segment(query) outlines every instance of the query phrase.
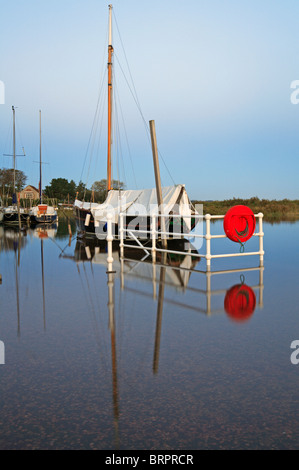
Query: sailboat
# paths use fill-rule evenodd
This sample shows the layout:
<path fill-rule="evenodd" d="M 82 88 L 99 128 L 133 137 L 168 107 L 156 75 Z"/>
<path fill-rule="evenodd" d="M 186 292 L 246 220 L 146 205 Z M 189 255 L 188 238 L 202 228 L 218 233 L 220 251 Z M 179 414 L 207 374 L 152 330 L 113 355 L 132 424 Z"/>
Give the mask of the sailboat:
<path fill-rule="evenodd" d="M 40 201 L 39 205 L 32 207 L 29 213 L 30 221 L 30 225 L 34 226 L 38 224 L 51 224 L 57 222 L 57 213 L 54 207 L 48 205 L 43 203 L 42 186 L 42 150 L 41 127 L 41 111 L 39 111 L 40 133 L 40 178 L 39 191 Z"/>
<path fill-rule="evenodd" d="M 185 185 L 181 184 L 160 188 L 157 182 L 157 167 L 155 155 L 154 156 L 156 187 L 152 189 L 132 190 L 127 190 L 113 189 L 112 170 L 112 109 L 113 87 L 113 75 L 112 73 L 114 49 L 112 43 L 112 5 L 109 5 L 108 62 L 108 134 L 107 157 L 107 197 L 103 204 L 99 204 L 92 202 L 87 202 L 76 199 L 74 203 L 74 213 L 78 230 L 78 235 L 88 236 L 97 234 L 98 238 L 103 238 L 101 235 L 105 234 L 107 230 L 107 216 L 108 212 L 112 213 L 113 219 L 113 229 L 116 239 L 118 236 L 119 213 L 126 213 L 124 228 L 126 228 L 135 220 L 140 211 L 140 207 L 143 206 L 145 216 L 139 222 L 139 228 L 140 234 L 145 230 L 149 230 L 151 222 L 150 217 L 154 212 L 156 215 L 162 206 L 164 215 L 182 215 L 180 221 L 182 228 L 181 233 L 187 233 L 193 229 L 195 225 L 195 219 L 190 216 L 197 214 L 186 192 Z M 177 229 L 177 218 L 174 219 L 169 217 L 167 229 L 175 224 Z M 161 232 L 163 218 L 159 217 L 157 230 Z M 149 238 L 143 234 L 142 238 Z M 154 122 L 150 120 L 150 124 Z"/>
<path fill-rule="evenodd" d="M 19 201 L 16 192 L 15 164 L 16 160 L 16 144 L 15 121 L 15 109 L 12 105 L 13 117 L 13 162 L 14 166 L 13 171 L 13 188 L 12 205 L 4 208 L 2 222 L 9 225 L 18 225 L 20 228 L 22 224 L 27 224 L 28 219 L 28 215 L 24 208 L 20 208 Z"/>

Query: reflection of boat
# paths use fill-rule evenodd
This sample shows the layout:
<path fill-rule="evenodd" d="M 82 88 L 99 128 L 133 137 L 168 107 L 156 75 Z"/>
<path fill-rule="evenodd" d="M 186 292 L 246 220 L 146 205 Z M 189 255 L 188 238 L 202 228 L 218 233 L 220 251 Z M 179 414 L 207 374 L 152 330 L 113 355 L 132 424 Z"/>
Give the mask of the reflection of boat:
<path fill-rule="evenodd" d="M 50 225 L 46 224 L 45 225 L 41 224 L 37 225 L 32 231 L 33 236 L 40 239 L 50 238 L 54 238 L 56 236 L 57 232 L 57 223 L 56 225 L 55 223 Z"/>
<path fill-rule="evenodd" d="M 2 202 L 1 196 L 0 198 L 0 223 L 1 223 L 3 219 L 4 209 Z"/>
<path fill-rule="evenodd" d="M 30 221 L 30 225 L 45 224 L 54 224 L 57 220 L 57 213 L 54 207 L 48 205 L 43 203 L 42 190 L 42 156 L 41 133 L 41 110 L 40 113 L 40 163 L 40 181 L 39 185 L 40 199 L 40 205 L 32 207 L 29 213 Z"/>
<path fill-rule="evenodd" d="M 118 254 L 118 245 L 115 244 L 113 253 L 114 259 L 113 267 L 116 271 L 107 271 L 107 293 L 108 325 L 110 336 L 111 393 L 112 398 L 113 420 L 115 432 L 115 448 L 119 448 L 119 422 L 120 410 L 119 387 L 119 378 L 121 371 L 119 358 L 121 345 L 117 342 L 120 329 L 117 320 L 119 316 L 115 314 L 115 280 L 120 277 L 121 290 L 130 288 L 124 286 L 124 277 L 133 278 L 134 284 L 138 281 L 146 284 L 150 282 L 154 290 L 154 297 L 157 301 L 157 308 L 155 334 L 152 361 L 152 374 L 158 374 L 159 368 L 164 292 L 165 286 L 171 286 L 180 291 L 185 289 L 188 283 L 192 269 L 196 266 L 199 260 L 189 254 L 183 255 L 176 259 L 169 258 L 165 252 L 161 255 L 160 264 L 152 263 L 149 258 L 142 259 L 140 250 L 133 249 L 127 252 L 131 259 L 119 259 Z M 94 265 L 107 266 L 107 259 L 106 244 L 97 239 L 88 239 L 86 240 L 77 240 L 74 256 L 72 258 L 77 264 L 78 272 L 82 283 L 88 280 L 86 265 L 92 264 L 92 270 L 94 274 Z M 93 311 L 97 301 L 93 298 L 92 289 L 82 289 L 87 296 L 86 301 Z M 158 292 L 156 292 L 156 284 L 158 284 Z M 143 289 L 138 293 L 143 295 Z M 182 268 L 178 269 L 179 263 Z"/>
<path fill-rule="evenodd" d="M 153 297 L 156 298 L 156 283 L 161 276 L 162 267 L 166 268 L 163 283 L 169 288 L 174 288 L 178 292 L 188 292 L 188 285 L 192 273 L 197 273 L 197 276 L 204 275 L 206 280 L 206 288 L 191 287 L 192 294 L 204 295 L 206 302 L 205 306 L 198 305 L 194 307 L 185 302 L 181 304 L 179 299 L 168 298 L 164 301 L 185 309 L 189 309 L 209 315 L 225 311 L 231 319 L 250 317 L 254 312 L 257 305 L 262 309 L 263 303 L 263 277 L 264 265 L 259 267 L 217 271 L 205 271 L 198 269 L 197 265 L 200 259 L 196 255 L 197 251 L 192 244 L 185 244 L 185 253 L 180 255 L 169 252 L 157 252 L 156 263 L 149 254 L 134 247 L 126 249 L 125 256 L 120 256 L 118 243 L 114 241 L 113 246 L 113 257 L 112 270 L 121 281 L 121 286 L 125 284 L 125 279 L 134 280 L 135 286 L 127 289 L 132 292 L 141 293 L 134 287 L 142 283 L 146 284 L 151 283 L 153 287 Z M 62 258 L 69 258 L 75 260 L 79 269 L 80 264 L 89 263 L 96 265 L 108 266 L 108 255 L 106 243 L 95 238 L 88 239 L 77 239 L 74 255 L 61 254 Z M 225 277 L 231 275 L 241 275 L 241 281 L 239 285 L 235 282 L 227 288 L 213 290 L 211 283 L 212 277 L 219 276 Z M 259 272 L 259 283 L 255 285 L 244 285 L 244 273 Z M 225 299 L 220 308 L 212 306 L 212 300 L 222 295 Z M 256 299 L 255 290 L 259 291 L 259 300 Z M 151 296 L 143 291 L 142 295 Z M 177 239 L 172 242 L 178 243 Z"/>
<path fill-rule="evenodd" d="M 231 285 L 230 275 L 235 276 L 248 271 L 254 273 L 258 270 L 260 278 L 258 286 L 251 286 L 252 290 L 259 289 L 259 300 L 258 305 L 262 308 L 263 278 L 263 267 L 222 272 L 202 271 L 197 270 L 198 258 L 192 257 L 192 250 L 176 259 L 170 258 L 167 252 L 163 252 L 158 263 L 153 263 L 150 256 L 145 256 L 141 250 L 133 249 L 126 252 L 126 258 L 120 257 L 118 244 L 114 244 L 113 257 L 113 270 L 107 271 L 107 257 L 106 244 L 96 239 L 77 240 L 72 260 L 75 261 L 85 297 L 84 306 L 84 313 L 90 311 L 95 327 L 94 332 L 100 342 L 101 356 L 109 351 L 109 361 L 105 356 L 105 367 L 109 364 L 109 371 L 111 375 L 111 398 L 113 414 L 113 423 L 115 431 L 115 448 L 119 447 L 120 440 L 119 425 L 119 419 L 124 401 L 120 399 L 121 382 L 127 375 L 123 359 L 125 354 L 124 345 L 128 346 L 131 336 L 145 338 L 145 332 L 140 330 L 140 324 L 134 330 L 134 315 L 144 318 L 148 316 L 148 322 L 142 320 L 142 324 L 149 326 L 148 333 L 151 355 L 147 364 L 153 374 L 157 375 L 161 369 L 161 361 L 160 352 L 163 345 L 163 328 L 167 328 L 168 317 L 163 319 L 163 310 L 167 304 L 181 312 L 191 311 L 208 315 L 215 313 L 211 307 L 211 297 L 215 296 L 223 298 L 227 293 L 227 288 L 216 291 L 212 289 L 211 280 L 213 276 L 224 276 L 226 284 Z M 140 353 L 134 355 L 134 370 L 139 370 L 138 361 L 146 356 L 148 352 L 148 341 L 138 341 L 138 346 L 142 343 Z M 109 332 L 108 340 L 110 349 L 104 346 L 105 338 L 103 330 L 107 324 L 107 316 Z M 105 322 L 101 318 L 105 296 L 108 300 L 105 312 Z M 200 288 L 201 280 L 206 281 L 206 289 Z M 106 271 L 107 287 L 103 281 L 103 275 Z M 219 312 L 224 313 L 223 301 Z M 195 305 L 187 305 L 191 298 Z M 152 318 L 153 308 L 155 324 L 153 325 Z M 145 303 L 149 304 L 148 308 L 142 308 Z M 95 270 L 96 264 L 101 269 Z M 191 274 L 194 282 L 190 282 Z M 190 298 L 186 293 L 191 293 Z M 102 292 L 98 295 L 100 288 Z"/>
<path fill-rule="evenodd" d="M 19 287 L 20 285 L 20 262 L 21 258 L 20 254 L 21 250 L 27 242 L 27 233 L 22 230 L 14 229 L 6 227 L 0 227 L 0 249 L 4 243 L 4 249 L 14 250 L 15 254 L 15 282 L 16 294 L 17 316 L 17 323 L 18 337 L 21 333 L 21 316 Z M 28 234 L 29 236 L 32 232 L 34 237 L 40 238 L 40 251 L 41 273 L 42 295 L 42 305 L 44 329 L 46 328 L 46 305 L 44 269 L 44 240 L 55 237 L 57 229 L 54 224 L 54 227 L 44 226 L 39 226 L 35 230 L 29 229 Z"/>
<path fill-rule="evenodd" d="M 23 224 L 27 224 L 28 219 L 28 215 L 24 208 L 20 208 L 19 201 L 16 192 L 16 174 L 15 176 L 16 170 L 15 165 L 16 159 L 16 153 L 15 120 L 15 109 L 12 105 L 13 115 L 13 166 L 14 164 L 13 173 L 13 188 L 12 205 L 4 209 L 2 222 L 5 224 L 12 225 L 19 225 L 19 228 Z"/>
<path fill-rule="evenodd" d="M 57 224 L 47 225 L 48 224 L 43 225 L 39 224 L 32 231 L 34 236 L 40 240 L 41 250 L 41 271 L 42 293 L 43 316 L 44 330 L 46 327 L 46 314 L 45 291 L 45 287 L 44 266 L 44 241 L 47 241 L 47 239 L 51 239 L 55 237 L 57 232 Z"/>
<path fill-rule="evenodd" d="M 27 241 L 27 232 L 22 230 L 21 231 L 17 228 L 19 227 L 2 225 L 0 228 L 0 250 L 9 251 L 14 250 L 16 245 L 22 248 L 26 245 Z"/>
<path fill-rule="evenodd" d="M 45 230 L 43 231 L 39 231 L 41 247 L 41 268 L 42 284 L 42 288 L 43 308 L 43 315 L 44 329 L 46 326 L 46 319 L 45 300 L 45 292 L 44 273 L 44 249 L 43 242 L 44 244 L 44 239 L 48 237 L 47 231 Z M 46 234 L 46 236 L 42 236 L 45 234 Z"/>
<path fill-rule="evenodd" d="M 139 281 L 147 282 L 152 279 L 153 273 L 153 266 L 157 276 L 160 269 L 160 263 L 166 264 L 169 268 L 166 272 L 165 279 L 166 283 L 178 289 L 184 289 L 187 285 L 192 271 L 199 261 L 199 257 L 193 257 L 191 252 L 198 253 L 190 243 L 182 256 L 169 253 L 166 254 L 157 252 L 157 264 L 153 264 L 150 256 L 145 255 L 143 251 L 133 247 L 126 250 L 126 258 L 122 259 L 119 256 L 119 244 L 115 242 L 113 250 L 113 268 L 119 276 L 133 276 Z M 96 238 L 90 239 L 78 239 L 75 248 L 74 259 L 77 263 L 88 262 L 105 266 L 107 265 L 107 252 L 106 243 L 101 241 Z M 173 240 L 173 243 L 181 243 L 181 249 L 186 246 L 183 241 Z"/>
<path fill-rule="evenodd" d="M 113 189 L 112 172 L 112 144 L 113 140 L 112 129 L 112 117 L 113 75 L 112 70 L 114 49 L 112 45 L 112 5 L 109 5 L 109 30 L 108 53 L 108 139 L 107 162 L 107 198 L 103 204 L 81 201 L 77 199 L 74 204 L 74 210 L 78 231 L 86 235 L 96 235 L 101 238 L 106 238 L 107 222 L 107 214 L 111 212 L 114 235 L 118 236 L 119 213 L 126 213 L 124 227 L 138 230 L 137 238 L 150 238 L 149 234 L 146 236 L 140 231 L 149 230 L 150 226 L 150 219 L 149 214 L 158 214 L 158 209 L 163 202 L 163 215 L 170 215 L 165 228 L 164 224 L 164 218 L 159 218 L 156 230 L 165 232 L 164 228 L 169 231 L 183 233 L 188 233 L 195 227 L 195 219 L 190 217 L 196 212 L 189 199 L 184 185 L 182 184 L 161 188 L 157 160 L 154 155 L 156 188 L 152 189 L 132 190 Z M 179 215 L 174 221 L 170 214 Z M 142 216 L 136 218 L 142 209 Z"/>

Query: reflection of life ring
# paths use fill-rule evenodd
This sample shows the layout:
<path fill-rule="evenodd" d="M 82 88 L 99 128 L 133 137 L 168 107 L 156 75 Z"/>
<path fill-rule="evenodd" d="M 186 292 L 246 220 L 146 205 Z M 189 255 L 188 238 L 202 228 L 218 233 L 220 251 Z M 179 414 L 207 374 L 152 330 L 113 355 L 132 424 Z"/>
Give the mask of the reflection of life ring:
<path fill-rule="evenodd" d="M 226 234 L 229 239 L 235 242 L 243 243 L 250 239 L 255 231 L 256 223 L 254 214 L 250 208 L 246 206 L 242 205 L 236 205 L 229 209 L 225 215 L 223 224 L 224 230 Z"/>
<path fill-rule="evenodd" d="M 224 302 L 224 307 L 226 312 L 231 319 L 238 322 L 247 321 L 251 316 L 254 312 L 256 304 L 256 299 L 254 291 L 248 286 L 244 284 L 239 284 L 232 287 L 227 291 Z"/>

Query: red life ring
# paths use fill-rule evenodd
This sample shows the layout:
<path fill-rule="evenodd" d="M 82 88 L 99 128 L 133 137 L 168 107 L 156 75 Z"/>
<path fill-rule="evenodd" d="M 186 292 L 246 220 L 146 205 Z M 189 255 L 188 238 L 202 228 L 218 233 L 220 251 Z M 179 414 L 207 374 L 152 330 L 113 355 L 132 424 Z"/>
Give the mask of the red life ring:
<path fill-rule="evenodd" d="M 224 218 L 223 224 L 224 230 L 226 234 L 229 239 L 235 242 L 243 243 L 250 239 L 254 233 L 256 225 L 256 222 L 254 214 L 250 208 L 246 206 L 242 205 L 236 205 L 229 209 L 226 214 Z"/>
<path fill-rule="evenodd" d="M 227 314 L 231 319 L 237 322 L 241 322 L 246 321 L 251 317 L 254 312 L 256 305 L 256 297 L 254 291 L 248 286 L 244 284 L 238 284 L 229 289 L 226 294 L 224 302 L 224 307 Z"/>

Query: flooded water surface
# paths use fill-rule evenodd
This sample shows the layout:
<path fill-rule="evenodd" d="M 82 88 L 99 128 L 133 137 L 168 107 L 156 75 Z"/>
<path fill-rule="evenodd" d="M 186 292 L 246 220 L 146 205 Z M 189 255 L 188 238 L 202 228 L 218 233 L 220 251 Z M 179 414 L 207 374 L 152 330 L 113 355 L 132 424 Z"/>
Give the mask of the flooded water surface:
<path fill-rule="evenodd" d="M 125 259 L 120 259 L 118 250 L 113 251 L 113 272 L 107 273 L 107 254 L 104 246 L 69 237 L 66 225 L 62 220 L 57 228 L 28 230 L 25 234 L 0 225 L 0 273 L 2 277 L 0 288 L 0 338 L 5 348 L 5 364 L 0 364 L 0 449 L 295 449 L 299 447 L 299 408 L 298 404 L 299 365 L 291 363 L 291 343 L 299 338 L 298 242 L 299 238 L 299 223 L 264 224 L 264 266 L 259 267 L 259 256 L 212 260 L 211 273 L 207 272 L 205 260 L 188 256 L 167 258 L 153 265 L 142 251 L 125 253 Z M 213 240 L 212 253 L 227 249 L 238 253 L 238 245 L 227 240 Z M 258 250 L 256 239 L 246 242 L 245 251 Z M 213 232 L 221 231 L 221 222 L 212 224 Z"/>

